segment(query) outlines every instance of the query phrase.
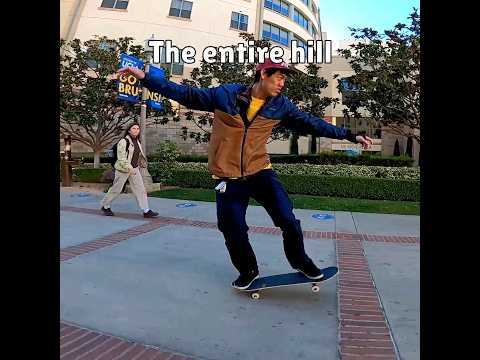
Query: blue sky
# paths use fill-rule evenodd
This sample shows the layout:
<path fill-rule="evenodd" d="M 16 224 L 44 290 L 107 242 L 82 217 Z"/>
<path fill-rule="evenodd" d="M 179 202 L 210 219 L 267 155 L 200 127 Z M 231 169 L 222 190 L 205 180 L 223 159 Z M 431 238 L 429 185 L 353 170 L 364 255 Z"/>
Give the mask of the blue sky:
<path fill-rule="evenodd" d="M 316 0 L 320 10 L 321 23 L 323 32 L 327 32 L 327 40 L 339 40 L 351 38 L 349 27 L 361 28 L 366 27 L 371 27 L 382 33 L 386 29 L 391 29 L 396 24 L 400 22 L 408 24 L 407 18 L 414 8 L 420 9 L 420 0 Z"/>

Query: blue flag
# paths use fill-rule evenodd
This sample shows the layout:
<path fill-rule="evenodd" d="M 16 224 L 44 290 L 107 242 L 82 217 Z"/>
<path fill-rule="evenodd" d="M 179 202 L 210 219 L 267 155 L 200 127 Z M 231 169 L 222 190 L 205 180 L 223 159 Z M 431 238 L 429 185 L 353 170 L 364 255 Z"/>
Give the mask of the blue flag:
<path fill-rule="evenodd" d="M 122 75 L 118 81 L 118 99 L 136 103 L 141 100 L 140 89 L 140 85 L 139 80 L 132 75 L 126 76 Z M 144 62 L 137 58 L 133 56 L 121 53 L 120 58 L 119 69 L 128 66 L 135 67 L 141 69 L 144 67 Z"/>

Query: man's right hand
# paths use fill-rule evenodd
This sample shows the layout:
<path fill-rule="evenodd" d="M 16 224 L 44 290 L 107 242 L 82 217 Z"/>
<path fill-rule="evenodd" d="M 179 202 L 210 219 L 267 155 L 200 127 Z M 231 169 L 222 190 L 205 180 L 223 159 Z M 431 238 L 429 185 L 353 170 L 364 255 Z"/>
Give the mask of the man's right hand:
<path fill-rule="evenodd" d="M 145 76 L 145 72 L 142 70 L 135 67 L 131 67 L 129 66 L 119 69 L 117 72 L 117 77 L 119 77 L 122 75 L 123 75 L 127 76 L 132 75 L 139 80 L 142 80 Z"/>

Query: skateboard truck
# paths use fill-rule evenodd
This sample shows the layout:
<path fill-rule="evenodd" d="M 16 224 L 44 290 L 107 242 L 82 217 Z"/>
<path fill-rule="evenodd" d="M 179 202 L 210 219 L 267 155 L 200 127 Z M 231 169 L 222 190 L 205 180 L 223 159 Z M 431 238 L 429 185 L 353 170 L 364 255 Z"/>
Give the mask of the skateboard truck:
<path fill-rule="evenodd" d="M 252 291 L 250 295 L 250 297 L 254 300 L 258 300 L 260 297 L 260 291 Z M 314 293 L 316 293 L 320 291 L 320 288 L 318 284 L 316 283 L 312 283 L 311 290 Z"/>

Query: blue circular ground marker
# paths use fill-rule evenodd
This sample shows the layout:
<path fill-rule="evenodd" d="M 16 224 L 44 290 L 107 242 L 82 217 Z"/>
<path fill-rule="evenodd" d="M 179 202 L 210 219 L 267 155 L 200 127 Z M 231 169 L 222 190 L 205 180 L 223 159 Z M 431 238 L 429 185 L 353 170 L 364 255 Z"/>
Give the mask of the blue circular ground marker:
<path fill-rule="evenodd" d="M 329 214 L 322 213 L 318 213 L 313 215 L 312 216 L 312 217 L 318 220 L 329 220 L 334 219 L 334 216 Z"/>
<path fill-rule="evenodd" d="M 181 204 L 176 204 L 176 207 L 179 208 L 185 208 L 197 206 L 196 204 L 190 203 L 179 203 Z"/>
<path fill-rule="evenodd" d="M 72 194 L 71 197 L 88 197 L 91 195 L 88 193 L 79 193 L 75 194 Z"/>

